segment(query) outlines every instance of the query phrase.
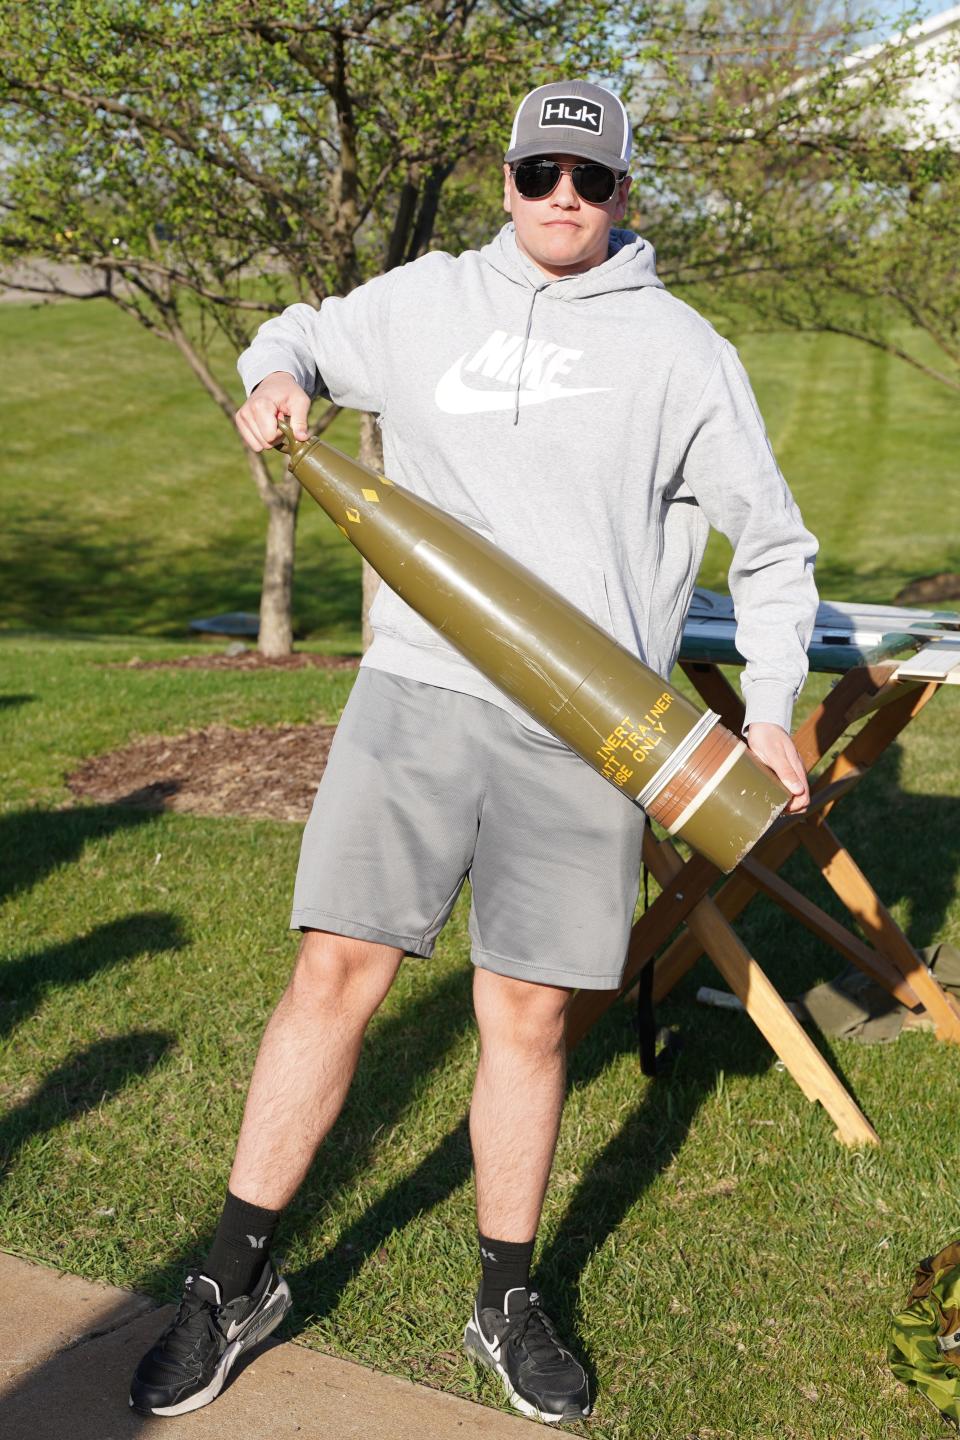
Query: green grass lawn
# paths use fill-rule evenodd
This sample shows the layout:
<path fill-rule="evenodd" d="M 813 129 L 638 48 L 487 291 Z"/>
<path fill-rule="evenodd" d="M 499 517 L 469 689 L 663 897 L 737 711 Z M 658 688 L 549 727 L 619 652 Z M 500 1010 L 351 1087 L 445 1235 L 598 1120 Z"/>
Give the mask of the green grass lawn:
<path fill-rule="evenodd" d="M 190 618 L 236 609 L 257 610 L 265 519 L 236 436 L 174 351 L 101 302 L 46 305 L 0 304 L 0 430 L 5 438 L 0 490 L 4 521 L 0 536 L 0 625 L 102 633 L 183 636 Z M 776 453 L 810 527 L 822 540 L 818 577 L 825 598 L 885 603 L 916 576 L 960 568 L 958 528 L 944 523 L 944 500 L 956 487 L 960 427 L 954 395 L 899 362 L 839 337 L 753 335 L 734 334 L 753 380 Z M 309 499 L 302 505 L 295 591 L 295 617 L 301 634 L 356 643 L 359 602 L 359 556 Z M 719 537 L 710 544 L 702 574 L 703 583 L 723 589 L 728 551 Z M 335 445 L 354 450 L 357 417 L 344 414 L 329 435 Z M 223 354 L 220 373 L 230 381 L 233 358 Z"/>
<path fill-rule="evenodd" d="M 71 805 L 61 777 L 81 757 L 156 730 L 171 734 L 199 724 L 337 719 L 352 672 L 244 673 L 127 670 L 130 643 L 10 636 L 0 642 L 0 739 L 7 771 L 0 825 L 2 869 L 0 1016 L 0 1243 L 16 1253 L 167 1298 L 177 1292 L 185 1265 L 201 1254 L 217 1217 L 248 1074 L 264 1021 L 285 983 L 295 944 L 285 931 L 299 827 Z M 572 1057 L 570 1094 L 542 1232 L 538 1273 L 564 1326 L 579 1337 L 599 1380 L 597 1411 L 588 1433 L 604 1437 L 923 1437 L 935 1429 L 928 1410 L 897 1392 L 883 1365 L 885 1315 L 905 1290 L 914 1261 L 946 1240 L 957 1225 L 953 1173 L 959 1125 L 949 1105 L 960 1056 L 921 1034 L 875 1050 L 839 1042 L 824 1048 L 883 1135 L 879 1152 L 851 1153 L 834 1142 L 826 1115 L 807 1104 L 748 1021 L 695 1006 L 696 985 L 717 980 L 704 966 L 662 1012 L 689 1040 L 672 1077 L 651 1083 L 640 1075 L 628 1010 L 619 1006 Z M 279 1236 L 298 1304 L 285 1332 L 304 1343 L 499 1405 L 499 1388 L 473 1374 L 457 1345 L 475 1273 L 473 1204 L 464 1121 L 475 1059 L 465 907 L 461 902 L 432 962 L 408 962 L 373 1027 L 349 1105 Z M 917 944 L 960 939 L 960 777 L 955 748 L 960 696 L 943 694 L 844 808 L 840 828 Z M 746 916 L 741 931 L 786 994 L 836 972 L 837 958 L 761 901 Z M 136 647 L 152 659 L 183 647 L 141 638 Z M 787 873 L 824 901 L 800 859 Z"/>
<path fill-rule="evenodd" d="M 336 720 L 351 685 L 351 672 L 131 671 L 123 661 L 187 653 L 178 636 L 188 615 L 255 604 L 262 516 L 226 426 L 162 347 L 101 309 L 0 306 L 6 372 L 2 621 L 12 628 L 0 642 L 0 1245 L 30 1258 L 167 1298 L 178 1292 L 185 1266 L 203 1253 L 219 1210 L 250 1067 L 263 1025 L 288 976 L 295 943 L 285 930 L 300 829 L 290 824 L 163 815 L 73 803 L 62 778 L 81 759 L 138 737 L 207 725 Z M 884 1364 L 886 1315 L 908 1289 L 914 1263 L 956 1233 L 955 1165 L 960 1124 L 951 1107 L 960 1054 L 920 1034 L 875 1049 L 839 1042 L 822 1046 L 882 1135 L 880 1150 L 856 1154 L 835 1143 L 826 1114 L 808 1104 L 747 1020 L 696 1006 L 696 986 L 719 981 L 704 965 L 674 995 L 661 1016 L 688 1038 L 674 1073 L 653 1083 L 641 1077 L 628 1009 L 617 1006 L 572 1057 L 569 1096 L 538 1252 L 538 1274 L 560 1323 L 586 1352 L 597 1379 L 596 1417 L 578 1430 L 604 1440 L 916 1440 L 940 1431 L 933 1411 L 896 1388 Z M 465 1117 L 476 1056 L 465 904 L 461 900 L 431 962 L 409 962 L 376 1018 L 346 1110 L 279 1234 L 297 1305 L 284 1333 L 303 1343 L 495 1405 L 501 1390 L 464 1360 L 458 1343 L 475 1281 L 475 1233 Z M 825 537 L 824 590 L 835 598 L 885 600 L 913 575 L 957 567 L 946 470 L 959 427 L 946 398 L 909 372 L 835 341 L 740 337 L 785 468 L 811 525 Z M 960 940 L 960 693 L 942 693 L 837 814 L 837 826 L 916 945 Z M 356 566 L 331 525 L 305 511 L 297 607 L 304 628 L 329 645 L 356 643 Z M 737 927 L 785 994 L 837 972 L 838 958 L 762 900 Z M 839 912 L 800 856 L 786 875 L 834 913 Z M 705 580 L 722 582 L 723 554 L 712 550 Z M 819 676 L 803 697 L 808 706 L 827 685 Z M 35 413 L 46 382 L 51 408 Z"/>
<path fill-rule="evenodd" d="M 12 625 L 82 632 L 184 636 L 189 620 L 229 610 L 258 610 L 267 514 L 254 489 L 239 438 L 174 351 L 102 302 L 43 305 L 0 304 L 0 425 L 5 438 L 0 495 L 5 520 L 0 535 L 0 627 Z M 356 643 L 360 597 L 360 557 L 309 499 L 301 508 L 296 627 Z M 328 435 L 333 443 L 355 453 L 359 417 L 350 412 L 338 418 Z M 222 355 L 219 373 L 241 403 L 242 391 L 230 356 Z"/>

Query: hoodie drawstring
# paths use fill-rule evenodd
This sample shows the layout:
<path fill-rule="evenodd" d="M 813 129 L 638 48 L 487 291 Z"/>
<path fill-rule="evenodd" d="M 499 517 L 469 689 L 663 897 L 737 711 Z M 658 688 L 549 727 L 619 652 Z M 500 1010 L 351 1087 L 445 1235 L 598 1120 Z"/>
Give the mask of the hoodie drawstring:
<path fill-rule="evenodd" d="M 527 348 L 532 326 L 533 309 L 538 296 L 546 286 L 542 285 L 533 290 L 526 325 L 522 346 L 517 376 L 515 396 L 515 408 L 513 424 L 517 425 L 519 420 L 521 377 Z"/>

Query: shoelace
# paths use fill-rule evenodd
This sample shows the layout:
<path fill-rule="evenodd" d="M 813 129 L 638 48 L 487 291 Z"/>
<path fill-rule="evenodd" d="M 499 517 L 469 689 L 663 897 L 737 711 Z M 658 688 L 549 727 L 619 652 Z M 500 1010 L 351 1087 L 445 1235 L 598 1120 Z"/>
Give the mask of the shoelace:
<path fill-rule="evenodd" d="M 557 1340 L 553 1323 L 539 1305 L 534 1301 L 509 1322 L 504 1332 L 504 1341 L 519 1348 L 524 1341 L 531 1358 L 541 1363 L 549 1361 L 560 1367 L 567 1363 L 562 1347 Z"/>
<path fill-rule="evenodd" d="M 208 1338 L 215 1339 L 219 1334 L 214 1322 L 214 1307 L 199 1297 L 189 1294 L 182 1299 L 177 1315 L 161 1341 L 165 1356 L 177 1364 L 185 1365 L 197 1354 L 200 1341 Z"/>

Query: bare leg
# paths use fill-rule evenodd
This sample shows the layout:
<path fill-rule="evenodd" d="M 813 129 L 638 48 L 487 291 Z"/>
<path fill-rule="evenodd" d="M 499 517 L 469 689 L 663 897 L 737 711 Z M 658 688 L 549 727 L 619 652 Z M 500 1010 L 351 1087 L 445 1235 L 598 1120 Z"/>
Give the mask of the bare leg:
<path fill-rule="evenodd" d="M 271 1210 L 283 1209 L 301 1185 L 318 1147 L 336 1121 L 351 1083 L 367 1023 L 389 990 L 404 953 L 399 949 L 319 931 L 305 933 L 292 977 L 266 1028 L 252 1076 L 229 1189 L 239 1198 Z"/>
<path fill-rule="evenodd" d="M 483 1235 L 509 1241 L 528 1242 L 536 1233 L 554 1153 L 565 1092 L 565 1012 L 572 990 L 524 982 L 477 968 L 474 983 L 474 1002 L 482 1046 L 469 1117 L 476 1178 L 478 1227 Z"/>

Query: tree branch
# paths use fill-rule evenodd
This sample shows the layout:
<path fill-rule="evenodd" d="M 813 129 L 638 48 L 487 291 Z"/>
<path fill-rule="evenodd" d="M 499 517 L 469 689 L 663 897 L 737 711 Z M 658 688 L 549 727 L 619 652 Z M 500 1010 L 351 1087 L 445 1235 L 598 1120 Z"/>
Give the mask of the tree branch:
<path fill-rule="evenodd" d="M 37 92 L 66 100 L 94 114 L 101 111 L 127 119 L 146 130 L 171 141 L 185 151 L 205 160 L 219 170 L 240 177 L 254 188 L 297 210 L 305 224 L 321 236 L 328 234 L 327 227 L 321 222 L 308 204 L 271 177 L 258 170 L 219 133 L 229 153 L 225 155 L 197 140 L 180 127 L 157 119 L 147 112 L 127 103 L 111 99 L 107 96 L 81 92 L 68 87 L 41 80 L 27 83 L 12 77 L 7 83 L 11 91 Z M 0 55 L 2 59 L 11 60 L 9 56 Z"/>

